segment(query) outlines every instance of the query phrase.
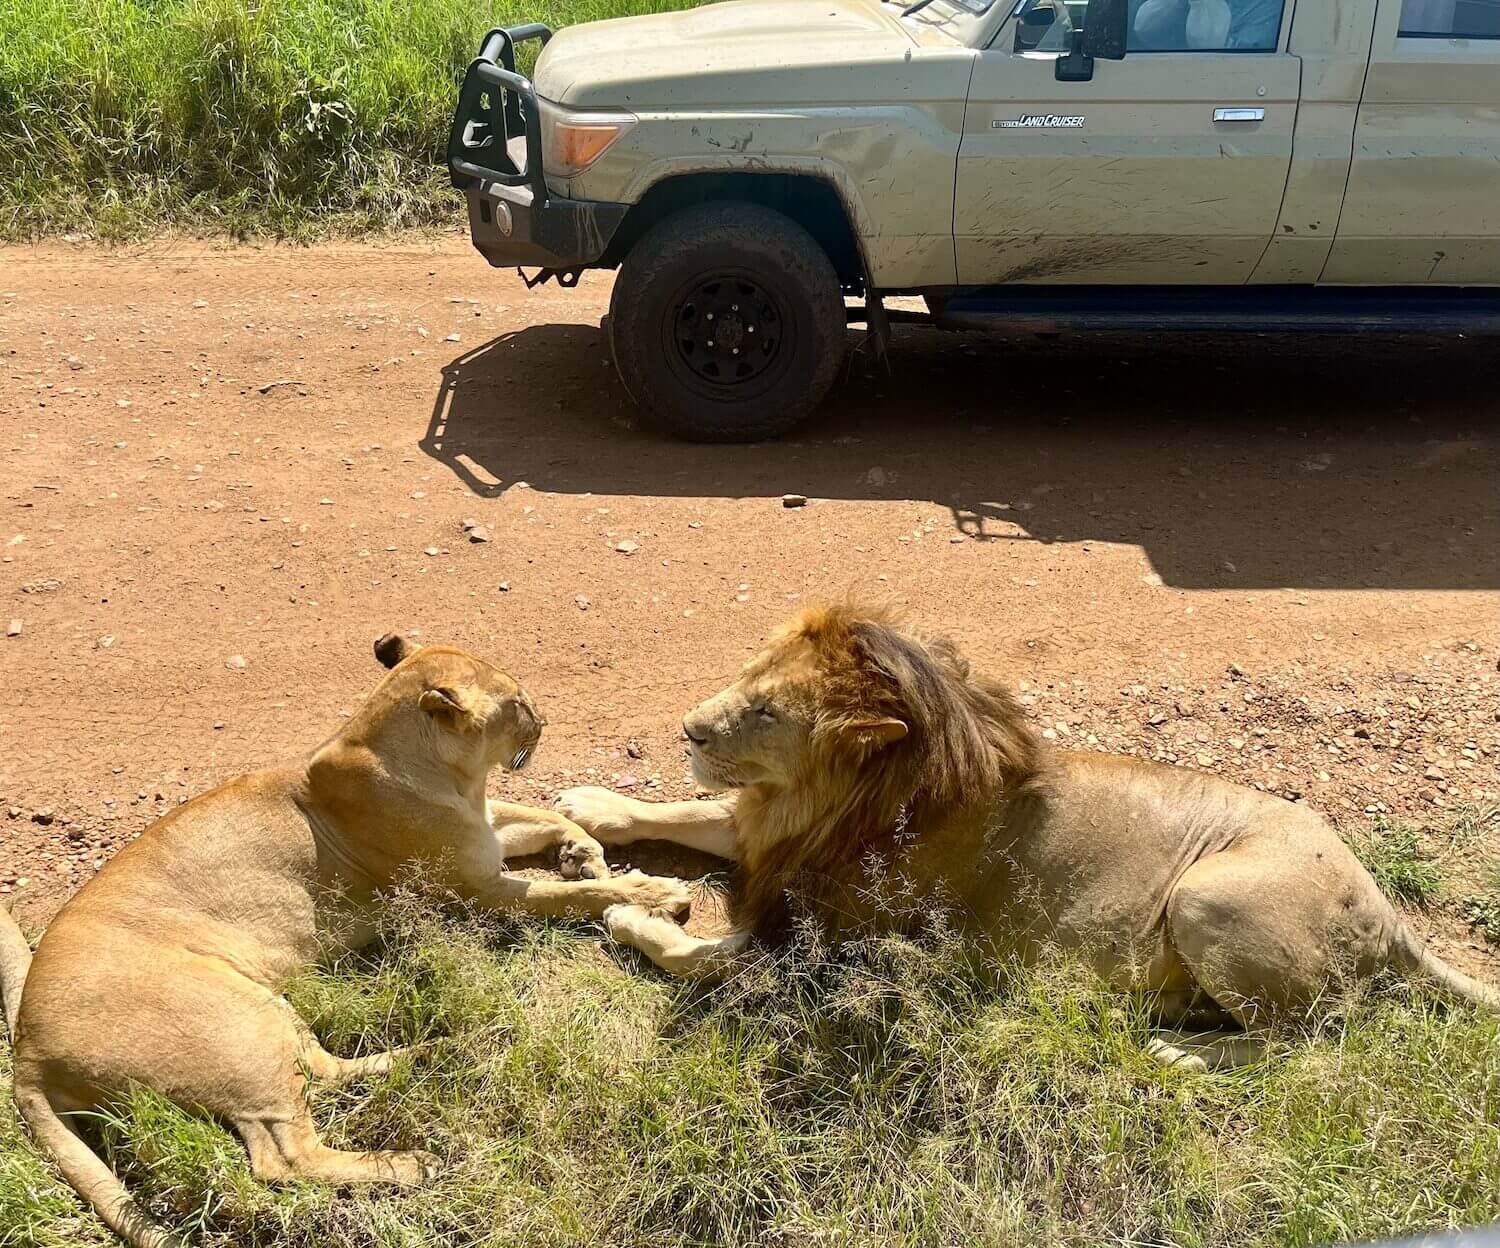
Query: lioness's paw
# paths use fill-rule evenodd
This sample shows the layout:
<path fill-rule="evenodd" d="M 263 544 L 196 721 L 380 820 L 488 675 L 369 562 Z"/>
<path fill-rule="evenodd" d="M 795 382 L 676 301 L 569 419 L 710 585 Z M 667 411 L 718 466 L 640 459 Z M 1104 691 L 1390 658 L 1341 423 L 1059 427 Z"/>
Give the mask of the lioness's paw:
<path fill-rule="evenodd" d="M 615 879 L 629 904 L 675 917 L 683 915 L 690 909 L 693 888 L 686 882 L 673 877 L 653 876 L 636 870 Z"/>
<path fill-rule="evenodd" d="M 384 1158 L 390 1172 L 390 1180 L 402 1185 L 416 1186 L 430 1182 L 438 1176 L 444 1168 L 442 1160 L 435 1154 L 422 1150 L 408 1150 L 377 1155 Z"/>
<path fill-rule="evenodd" d="M 564 879 L 585 879 L 602 880 L 610 878 L 611 873 L 605 859 L 602 845 L 592 837 L 580 832 L 563 838 L 559 846 L 559 870 Z"/>
<path fill-rule="evenodd" d="M 633 799 L 604 788 L 595 786 L 585 786 L 565 790 L 555 800 L 553 808 L 607 844 L 624 844 L 636 839 L 633 829 L 636 823 Z"/>

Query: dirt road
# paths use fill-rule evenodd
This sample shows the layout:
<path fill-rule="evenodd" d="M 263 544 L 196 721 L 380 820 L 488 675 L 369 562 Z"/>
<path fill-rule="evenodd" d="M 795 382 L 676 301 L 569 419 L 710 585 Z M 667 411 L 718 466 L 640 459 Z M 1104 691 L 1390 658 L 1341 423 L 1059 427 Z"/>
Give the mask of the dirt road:
<path fill-rule="evenodd" d="M 1312 802 L 1352 828 L 1383 811 L 1423 820 L 1495 802 L 1500 499 L 1494 350 L 1479 346 L 1233 339 L 998 342 L 914 332 L 900 338 L 890 372 L 858 359 L 819 421 L 786 442 L 737 449 L 679 445 L 621 427 L 627 407 L 599 329 L 610 279 L 528 292 L 456 241 L 319 249 L 0 250 L 0 620 L 20 635 L 0 638 L 0 892 L 22 893 L 24 915 L 41 920 L 118 846 L 191 792 L 316 743 L 378 678 L 369 643 L 396 626 L 494 654 L 530 686 L 552 722 L 535 768 L 504 785 L 524 800 L 585 780 L 632 785 L 644 796 L 690 791 L 675 728 L 681 713 L 731 674 L 766 630 L 802 601 L 848 592 L 906 604 L 918 621 L 957 634 L 978 662 L 1008 674 L 1049 736 L 1196 765 Z M 1492 843 L 1429 836 L 1457 895 L 1475 888 Z M 1492 949 L 1445 911 L 1430 922 L 1455 961 L 1500 970 Z"/>

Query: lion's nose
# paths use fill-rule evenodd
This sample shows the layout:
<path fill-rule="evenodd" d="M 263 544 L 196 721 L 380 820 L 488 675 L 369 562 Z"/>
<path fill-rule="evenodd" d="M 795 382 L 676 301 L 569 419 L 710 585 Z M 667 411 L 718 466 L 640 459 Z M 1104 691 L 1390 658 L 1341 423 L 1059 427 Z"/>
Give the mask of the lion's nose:
<path fill-rule="evenodd" d="M 690 719 L 685 718 L 683 722 L 683 734 L 689 741 L 696 745 L 702 746 L 707 743 L 708 738 L 706 734 L 702 734 L 696 733 Z"/>
<path fill-rule="evenodd" d="M 528 695 L 521 704 L 538 732 L 546 727 L 548 722 L 535 703 Z"/>

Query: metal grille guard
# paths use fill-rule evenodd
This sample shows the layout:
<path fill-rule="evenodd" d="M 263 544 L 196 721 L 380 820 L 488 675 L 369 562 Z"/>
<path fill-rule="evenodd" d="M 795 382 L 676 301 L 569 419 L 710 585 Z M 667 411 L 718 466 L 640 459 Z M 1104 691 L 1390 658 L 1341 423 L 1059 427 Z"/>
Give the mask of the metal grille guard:
<path fill-rule="evenodd" d="M 479 54 L 466 71 L 449 138 L 447 153 L 453 185 L 460 190 L 471 189 L 475 182 L 530 187 L 537 208 L 546 204 L 547 194 L 541 148 L 540 112 L 535 89 L 528 78 L 516 71 L 516 45 L 537 38 L 544 46 L 552 36 L 552 29 L 540 22 L 514 27 L 493 29 L 484 37 Z M 510 140 L 524 134 L 526 157 L 524 168 L 518 167 L 511 153 Z"/>

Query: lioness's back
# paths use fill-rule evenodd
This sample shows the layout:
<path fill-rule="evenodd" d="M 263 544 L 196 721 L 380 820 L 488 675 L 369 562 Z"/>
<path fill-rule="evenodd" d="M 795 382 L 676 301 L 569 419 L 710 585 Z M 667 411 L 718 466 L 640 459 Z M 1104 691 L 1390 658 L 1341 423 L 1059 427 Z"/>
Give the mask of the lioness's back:
<path fill-rule="evenodd" d="M 35 954 L 22 997 L 21 1026 L 45 1009 L 78 1009 L 80 967 L 104 985 L 120 964 L 138 964 L 143 947 L 187 946 L 203 954 L 227 958 L 253 977 L 267 982 L 280 974 L 286 948 L 303 946 L 314 933 L 310 891 L 292 882 L 317 867 L 312 837 L 294 799 L 296 772 L 273 770 L 247 774 L 194 799 L 160 819 L 122 849 L 66 903 L 49 926 Z M 288 860 L 303 867 L 289 880 Z"/>

